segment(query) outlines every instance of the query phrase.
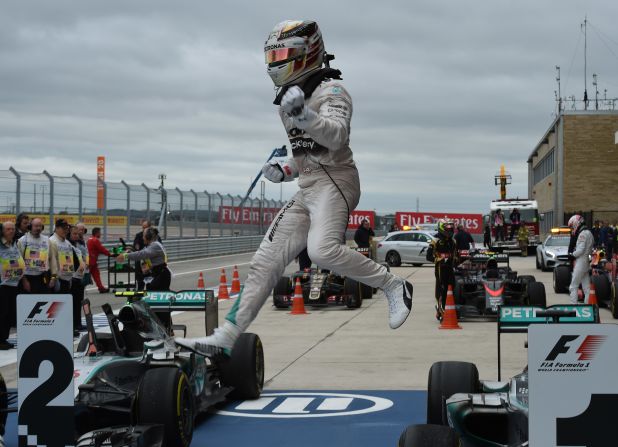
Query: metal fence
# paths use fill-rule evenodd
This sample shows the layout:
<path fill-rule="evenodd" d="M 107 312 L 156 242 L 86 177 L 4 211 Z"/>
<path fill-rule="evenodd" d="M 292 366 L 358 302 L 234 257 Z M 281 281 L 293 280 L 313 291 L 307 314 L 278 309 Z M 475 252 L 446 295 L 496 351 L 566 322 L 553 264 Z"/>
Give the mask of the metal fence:
<path fill-rule="evenodd" d="M 257 197 L 250 198 L 240 207 L 242 196 L 207 191 L 183 190 L 179 188 L 154 187 L 144 184 L 136 185 L 125 182 L 103 182 L 103 207 L 97 208 L 97 179 L 83 179 L 75 175 L 69 177 L 53 176 L 49 172 L 35 173 L 20 172 L 11 167 L 7 170 L 0 170 L 0 218 L 4 220 L 23 212 L 42 217 L 48 228 L 59 217 L 66 217 L 69 222 L 84 221 L 88 227 L 101 227 L 104 241 L 115 241 L 121 237 L 129 240 L 140 230 L 142 220 L 147 219 L 161 225 L 160 232 L 164 239 L 255 235 L 264 233 L 268 223 L 262 210 L 280 209 L 284 202 Z M 249 210 L 260 217 L 241 224 L 232 219 L 225 220 L 221 218 L 224 207 L 231 207 L 242 216 L 243 210 Z"/>

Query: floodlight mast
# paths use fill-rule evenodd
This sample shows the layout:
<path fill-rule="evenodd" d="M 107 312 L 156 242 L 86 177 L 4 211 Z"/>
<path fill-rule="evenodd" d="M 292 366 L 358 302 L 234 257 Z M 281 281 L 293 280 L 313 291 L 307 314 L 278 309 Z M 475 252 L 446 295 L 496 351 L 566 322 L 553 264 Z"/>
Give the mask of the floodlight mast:
<path fill-rule="evenodd" d="M 507 195 L 506 194 L 506 186 L 511 183 L 512 178 L 510 174 L 506 173 L 504 164 L 502 164 L 500 168 L 500 173 L 494 177 L 495 185 L 500 185 L 500 200 L 506 200 Z"/>

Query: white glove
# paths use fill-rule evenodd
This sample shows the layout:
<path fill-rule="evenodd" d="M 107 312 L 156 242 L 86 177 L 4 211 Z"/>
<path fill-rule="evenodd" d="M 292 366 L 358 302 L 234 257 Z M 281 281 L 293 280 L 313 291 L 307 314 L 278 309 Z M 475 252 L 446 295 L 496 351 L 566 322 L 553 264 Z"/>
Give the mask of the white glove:
<path fill-rule="evenodd" d="M 312 110 L 305 106 L 305 96 L 303 91 L 297 86 L 291 86 L 284 95 L 281 101 L 281 107 L 283 111 L 292 117 L 296 126 L 301 129 L 305 129 L 317 118 L 317 114 Z"/>
<path fill-rule="evenodd" d="M 293 181 L 298 175 L 298 171 L 292 159 L 290 159 L 286 162 L 272 160 L 266 163 L 262 168 L 262 172 L 265 177 L 272 182 L 276 183 Z"/>
<path fill-rule="evenodd" d="M 284 176 L 283 170 L 276 161 L 271 160 L 263 165 L 262 172 L 264 177 L 274 183 L 279 183 L 283 180 Z"/>

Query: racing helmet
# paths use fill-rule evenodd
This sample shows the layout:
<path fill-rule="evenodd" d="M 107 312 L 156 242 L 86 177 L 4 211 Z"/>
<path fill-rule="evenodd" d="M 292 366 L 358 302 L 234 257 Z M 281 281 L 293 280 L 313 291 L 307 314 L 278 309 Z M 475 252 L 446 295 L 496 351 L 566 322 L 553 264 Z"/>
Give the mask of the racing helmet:
<path fill-rule="evenodd" d="M 580 227 L 585 223 L 584 219 L 581 215 L 575 214 L 569 219 L 567 224 L 568 226 L 571 230 L 572 234 L 575 234 Z"/>
<path fill-rule="evenodd" d="M 297 83 L 305 78 L 311 73 L 321 68 L 323 63 L 325 51 L 323 40 L 318 26 L 315 21 L 286 20 L 276 25 L 267 38 L 264 48 L 267 71 L 276 86 L 280 87 Z"/>
<path fill-rule="evenodd" d="M 448 219 L 440 219 L 437 224 L 437 228 L 439 235 L 440 235 L 445 238 L 449 238 L 453 237 L 454 233 L 454 229 L 455 227 L 453 221 L 452 221 Z"/>

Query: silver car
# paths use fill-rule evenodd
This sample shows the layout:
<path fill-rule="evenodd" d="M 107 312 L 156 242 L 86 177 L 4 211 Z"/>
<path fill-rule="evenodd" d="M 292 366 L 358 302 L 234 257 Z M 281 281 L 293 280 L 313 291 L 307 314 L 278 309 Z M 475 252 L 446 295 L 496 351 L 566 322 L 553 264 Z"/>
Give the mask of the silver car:
<path fill-rule="evenodd" d="M 541 245 L 537 246 L 536 257 L 536 268 L 544 271 L 553 269 L 559 265 L 563 265 L 568 263 L 568 248 L 570 240 L 570 235 L 563 233 L 558 233 L 556 234 L 550 234 Z"/>
<path fill-rule="evenodd" d="M 429 263 L 426 259 L 426 253 L 430 243 L 435 239 L 435 232 L 431 231 L 415 230 L 410 231 L 399 231 L 390 233 L 381 241 L 377 244 L 377 256 L 378 262 L 386 262 L 389 266 L 397 267 L 404 263 L 410 263 L 416 266 L 420 266 L 424 264 Z"/>

